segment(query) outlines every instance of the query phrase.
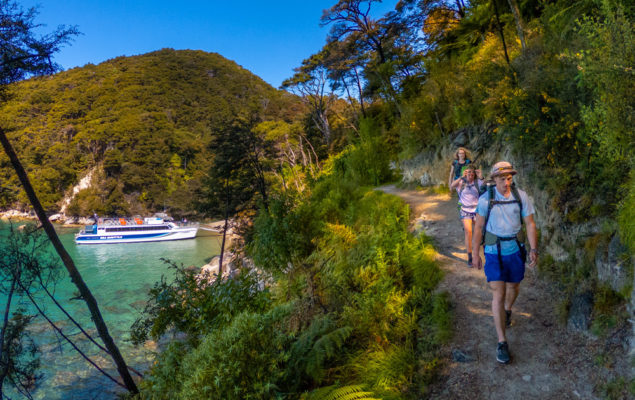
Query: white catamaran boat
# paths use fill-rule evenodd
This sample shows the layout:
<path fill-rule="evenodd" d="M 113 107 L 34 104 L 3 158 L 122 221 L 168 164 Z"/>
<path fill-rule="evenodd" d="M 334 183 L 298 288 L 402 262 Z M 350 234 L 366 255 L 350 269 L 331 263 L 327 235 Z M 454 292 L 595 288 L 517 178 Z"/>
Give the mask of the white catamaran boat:
<path fill-rule="evenodd" d="M 78 244 L 100 244 L 123 243 L 146 242 L 190 239 L 196 237 L 198 229 L 198 224 L 178 225 L 176 223 L 159 218 L 154 217 L 141 219 L 140 218 L 126 219 L 124 218 L 100 220 L 98 224 L 90 225 L 86 226 L 83 230 L 76 234 L 75 241 Z"/>

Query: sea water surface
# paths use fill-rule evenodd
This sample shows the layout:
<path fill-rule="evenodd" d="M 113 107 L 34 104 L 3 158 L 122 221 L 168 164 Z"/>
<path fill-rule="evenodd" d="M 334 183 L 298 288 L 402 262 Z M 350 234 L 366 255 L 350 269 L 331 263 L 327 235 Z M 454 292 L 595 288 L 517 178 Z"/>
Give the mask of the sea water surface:
<path fill-rule="evenodd" d="M 78 246 L 74 242 L 74 235 L 80 228 L 55 227 L 62 242 L 74 261 L 84 280 L 95 297 L 111 334 L 129 366 L 144 371 L 152 363 L 155 347 L 151 344 L 134 348 L 129 341 L 131 324 L 140 316 L 146 301 L 148 291 L 164 274 L 169 280 L 172 275 L 171 270 L 160 258 L 166 258 L 180 265 L 200 267 L 210 261 L 213 256 L 219 254 L 219 241 L 217 237 L 199 237 L 187 240 L 144 243 L 85 245 Z M 55 334 L 44 318 L 38 316 L 31 324 L 30 331 L 40 348 L 42 380 L 33 394 L 35 399 L 93 399 L 97 400 L 116 399 L 116 393 L 121 391 L 116 385 L 99 373 L 73 350 L 59 335 Z M 55 297 L 101 344 L 85 304 L 82 300 L 70 300 L 78 293 L 61 263 L 62 277 L 55 289 Z M 77 340 L 81 348 L 112 375 L 119 377 L 108 356 L 77 334 L 77 330 L 50 301 L 44 301 L 47 312 L 66 334 Z M 0 240 L 5 240 L 9 230 L 6 222 L 0 222 Z M 0 292 L 0 307 L 4 311 L 7 299 Z M 28 310 L 35 314 L 36 310 L 30 305 Z"/>

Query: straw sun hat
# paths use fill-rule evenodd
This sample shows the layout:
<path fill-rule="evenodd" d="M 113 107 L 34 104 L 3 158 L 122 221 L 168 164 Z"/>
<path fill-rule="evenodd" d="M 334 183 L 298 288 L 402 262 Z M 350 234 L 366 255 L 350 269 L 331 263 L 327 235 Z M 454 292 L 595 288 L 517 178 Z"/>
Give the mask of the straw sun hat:
<path fill-rule="evenodd" d="M 504 161 L 500 161 L 493 165 L 492 169 L 491 170 L 491 177 L 493 178 L 497 176 L 505 174 L 509 174 L 513 175 L 517 174 L 517 171 L 513 169 L 512 165 L 508 162 Z"/>

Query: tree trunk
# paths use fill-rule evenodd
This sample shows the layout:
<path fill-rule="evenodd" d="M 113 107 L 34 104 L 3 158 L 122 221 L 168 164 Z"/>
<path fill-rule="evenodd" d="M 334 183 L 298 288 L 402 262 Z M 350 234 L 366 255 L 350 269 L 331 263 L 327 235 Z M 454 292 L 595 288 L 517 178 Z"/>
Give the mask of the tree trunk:
<path fill-rule="evenodd" d="M 442 126 L 441 121 L 440 119 L 437 111 L 435 111 L 435 115 L 437 122 L 438 125 L 441 131 L 442 135 L 446 136 Z"/>
<path fill-rule="evenodd" d="M 256 185 L 259 192 L 260 192 L 265 210 L 268 211 L 268 198 L 266 182 L 265 175 L 262 164 L 260 161 L 257 143 L 257 140 L 254 136 L 253 132 L 250 130 L 249 132 L 251 149 L 248 150 L 248 154 L 252 154 L 250 158 L 256 181 Z"/>
<path fill-rule="evenodd" d="M 350 92 L 348 84 L 347 84 L 345 79 L 343 75 L 341 78 L 341 80 L 343 85 L 346 91 L 348 99 L 352 109 L 353 109 L 354 112 L 353 101 L 353 100 Z"/>
<path fill-rule="evenodd" d="M 219 264 L 218 279 L 222 279 L 223 269 L 223 264 L 224 252 L 226 240 L 226 236 L 228 228 L 229 210 L 230 196 L 229 185 L 227 179 L 225 180 L 226 202 L 224 217 L 224 221 L 222 241 L 221 246 L 219 260 Z"/>
<path fill-rule="evenodd" d="M 82 298 L 86 303 L 99 335 L 107 348 L 127 389 L 132 393 L 138 393 L 138 390 L 129 372 L 125 362 L 119 350 L 111 336 L 100 312 L 97 302 L 92 293 L 83 280 L 72 259 L 63 246 L 44 210 L 33 188 L 30 183 L 28 176 L 9 141 L 4 130 L 0 128 L 0 141 L 15 170 L 18 177 L 40 222 L 53 246 L 60 257 L 70 276 L 72 281 L 78 289 Z"/>
<path fill-rule="evenodd" d="M 465 16 L 464 9 L 460 0 L 455 0 L 455 2 L 457 7 L 457 11 L 460 17 L 462 18 Z"/>
<path fill-rule="evenodd" d="M 325 144 L 330 144 L 331 138 L 331 133 L 328 118 L 325 111 L 316 108 L 312 117 L 313 121 L 318 129 L 322 133 Z"/>
<path fill-rule="evenodd" d="M 221 248 L 219 259 L 219 264 L 218 275 L 217 279 L 222 279 L 223 271 L 223 265 L 224 251 L 226 240 L 226 236 L 228 228 L 228 217 L 226 213 L 223 229 Z"/>
<path fill-rule="evenodd" d="M 357 67 L 354 67 L 353 69 L 355 73 L 355 76 L 359 94 L 360 105 L 362 113 L 362 115 L 365 119 L 366 115 L 364 103 L 363 96 L 362 87 L 359 75 L 357 71 Z"/>
<path fill-rule="evenodd" d="M 9 323 L 9 319 L 10 307 L 13 295 L 18 277 L 13 276 L 11 287 L 7 297 L 7 302 L 4 313 L 3 323 L 2 327 L 0 331 L 0 398 L 2 397 L 3 391 L 3 383 L 5 379 L 9 372 L 9 352 L 4 350 L 5 333 Z"/>
<path fill-rule="evenodd" d="M 510 59 L 509 58 L 503 29 L 502 25 L 500 21 L 500 17 L 497 2 L 497 0 L 492 0 L 492 3 L 494 8 L 497 24 L 498 29 L 502 42 L 504 53 L 505 59 L 509 67 L 510 66 L 511 67 Z"/>
<path fill-rule="evenodd" d="M 518 4 L 516 0 L 508 0 L 512 13 L 514 17 L 519 38 L 521 45 L 522 50 L 525 51 L 526 47 L 526 42 L 525 42 L 523 22 L 522 18 Z"/>

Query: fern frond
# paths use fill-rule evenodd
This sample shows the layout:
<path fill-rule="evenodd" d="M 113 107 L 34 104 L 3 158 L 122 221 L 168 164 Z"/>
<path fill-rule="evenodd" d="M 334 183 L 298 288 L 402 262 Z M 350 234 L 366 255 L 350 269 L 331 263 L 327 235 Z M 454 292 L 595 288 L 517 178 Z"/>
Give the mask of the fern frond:
<path fill-rule="evenodd" d="M 312 324 L 301 335 L 292 346 L 291 351 L 291 359 L 294 360 L 294 369 L 297 371 L 302 371 L 317 381 L 324 374 L 323 365 L 327 360 L 336 356 L 351 334 L 353 330 L 351 326 L 338 327 L 328 315 L 314 320 Z"/>
<path fill-rule="evenodd" d="M 374 393 L 364 391 L 362 385 L 352 385 L 341 387 L 337 387 L 333 385 L 331 386 L 323 387 L 315 390 L 307 395 L 303 400 L 381 400 L 371 397 Z"/>
<path fill-rule="evenodd" d="M 316 341 L 307 356 L 307 361 L 306 372 L 312 376 L 316 376 L 319 372 L 324 362 L 329 358 L 334 357 L 352 332 L 354 328 L 347 326 L 336 329 L 329 333 L 323 335 Z"/>
<path fill-rule="evenodd" d="M 293 359 L 297 360 L 303 357 L 310 352 L 317 338 L 323 335 L 334 328 L 334 324 L 331 318 L 328 316 L 317 317 L 312 321 L 310 326 L 305 330 L 301 334 L 292 346 L 291 350 L 292 358 Z"/>

